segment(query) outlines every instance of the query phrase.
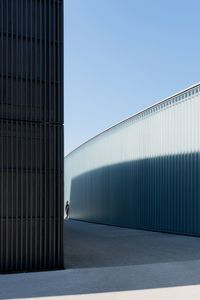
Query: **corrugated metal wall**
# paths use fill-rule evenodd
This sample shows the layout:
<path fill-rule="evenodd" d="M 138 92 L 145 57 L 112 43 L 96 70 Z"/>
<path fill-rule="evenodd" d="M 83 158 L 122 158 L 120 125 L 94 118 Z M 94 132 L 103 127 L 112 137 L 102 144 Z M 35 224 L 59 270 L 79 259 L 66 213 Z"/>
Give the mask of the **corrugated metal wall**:
<path fill-rule="evenodd" d="M 25 271 L 43 269 L 53 269 L 63 267 L 63 0 L 0 0 L 0 7 L 0 272 Z"/>
<path fill-rule="evenodd" d="M 199 84 L 161 102 L 115 126 L 95 137 L 75 150 L 65 158 L 65 201 L 70 200 L 70 218 L 108 224 L 166 232 L 170 232 L 194 235 L 200 235 L 200 190 L 199 185 L 200 173 L 200 86 Z"/>

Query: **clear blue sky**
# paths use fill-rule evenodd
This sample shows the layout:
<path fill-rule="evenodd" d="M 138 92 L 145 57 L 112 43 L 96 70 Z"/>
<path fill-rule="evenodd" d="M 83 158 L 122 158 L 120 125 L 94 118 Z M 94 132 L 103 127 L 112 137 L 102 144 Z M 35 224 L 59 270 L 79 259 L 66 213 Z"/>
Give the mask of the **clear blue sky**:
<path fill-rule="evenodd" d="M 170 95 L 200 80 L 200 0 L 194 0 L 93 0 L 64 0 L 65 8 L 65 91 L 65 155 L 86 140 L 114 124 L 161 99 Z"/>

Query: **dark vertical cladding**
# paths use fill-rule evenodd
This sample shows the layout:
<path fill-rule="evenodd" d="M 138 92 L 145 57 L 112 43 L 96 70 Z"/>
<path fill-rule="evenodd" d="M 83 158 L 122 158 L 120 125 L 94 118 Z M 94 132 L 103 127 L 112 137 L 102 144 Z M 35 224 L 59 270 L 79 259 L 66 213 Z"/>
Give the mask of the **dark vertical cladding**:
<path fill-rule="evenodd" d="M 27 271 L 45 269 L 55 269 L 63 267 L 63 0 L 0 0 L 0 7 L 0 272 Z"/>

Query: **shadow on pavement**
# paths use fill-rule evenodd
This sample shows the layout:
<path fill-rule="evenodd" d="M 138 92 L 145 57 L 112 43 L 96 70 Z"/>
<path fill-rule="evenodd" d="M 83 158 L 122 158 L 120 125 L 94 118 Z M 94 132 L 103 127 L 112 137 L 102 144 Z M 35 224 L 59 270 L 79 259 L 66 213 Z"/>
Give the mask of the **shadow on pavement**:
<path fill-rule="evenodd" d="M 65 223 L 65 261 L 66 269 L 61 271 L 16 274 L 0 276 L 0 299 L 13 299 L 22 298 L 72 295 L 135 290 L 169 287 L 192 285 L 200 284 L 200 238 L 143 231 L 109 226 L 86 223 L 77 221 L 67 220 Z"/>

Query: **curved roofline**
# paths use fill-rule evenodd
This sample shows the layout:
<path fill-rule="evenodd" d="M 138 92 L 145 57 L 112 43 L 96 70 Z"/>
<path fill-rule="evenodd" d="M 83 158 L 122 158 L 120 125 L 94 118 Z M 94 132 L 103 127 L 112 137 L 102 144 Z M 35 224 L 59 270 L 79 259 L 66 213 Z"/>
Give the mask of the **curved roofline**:
<path fill-rule="evenodd" d="M 186 92 L 189 90 L 194 88 L 200 85 L 200 82 L 197 83 L 192 85 L 187 88 L 173 94 L 172 95 L 165 98 L 164 99 L 157 102 L 153 104 L 142 110 L 141 110 L 133 115 L 130 116 L 115 124 L 108 128 L 107 128 L 94 136 L 90 138 L 86 141 L 81 144 L 70 152 L 64 157 L 66 157 L 70 155 L 77 150 L 89 142 L 101 135 L 115 127 L 127 121 L 132 118 L 133 118 L 154 107 L 161 104 L 162 103 L 168 100 Z"/>

